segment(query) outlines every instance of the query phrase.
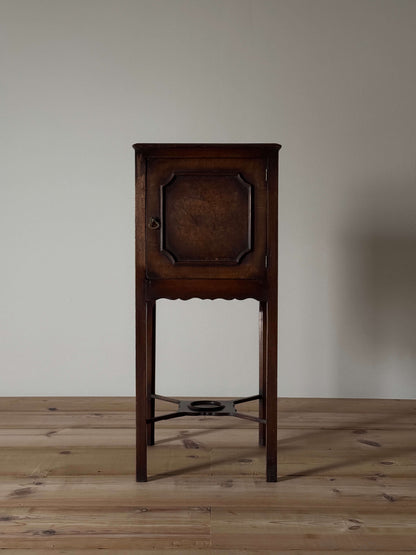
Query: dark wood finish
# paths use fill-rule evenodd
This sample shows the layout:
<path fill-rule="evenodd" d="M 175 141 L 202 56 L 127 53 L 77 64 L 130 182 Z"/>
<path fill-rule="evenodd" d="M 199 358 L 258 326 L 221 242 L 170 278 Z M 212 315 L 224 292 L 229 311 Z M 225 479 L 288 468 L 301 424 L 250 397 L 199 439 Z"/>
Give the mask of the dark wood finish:
<path fill-rule="evenodd" d="M 267 158 L 263 157 L 235 157 L 223 158 L 201 156 L 191 148 L 188 153 L 178 158 L 155 157 L 148 160 L 147 169 L 146 215 L 148 223 L 146 234 L 146 274 L 149 279 L 172 278 L 206 279 L 225 278 L 264 279 L 265 270 L 266 236 L 264 223 L 266 219 L 267 189 L 265 178 Z"/>
<path fill-rule="evenodd" d="M 227 300 L 253 298 L 259 300 L 265 300 L 267 297 L 267 287 L 265 281 L 247 280 L 207 279 L 172 279 L 160 280 L 146 280 L 145 291 L 145 296 L 146 300 L 154 300 L 160 298 L 188 300 L 195 297 L 206 299 L 222 298 Z"/>
<path fill-rule="evenodd" d="M 259 393 L 260 397 L 259 402 L 259 418 L 264 419 L 266 418 L 265 402 L 266 388 L 266 364 L 267 356 L 265 336 L 265 317 L 266 303 L 262 301 L 259 304 Z M 265 424 L 259 423 L 259 445 L 264 446 L 266 445 L 266 428 Z"/>
<path fill-rule="evenodd" d="M 147 428 L 146 424 L 147 408 L 147 397 L 146 393 L 147 387 L 147 320 L 146 316 L 147 306 L 145 299 L 145 252 L 144 248 L 145 240 L 145 173 L 146 163 L 143 155 L 138 153 L 136 159 L 136 252 L 135 256 L 136 262 L 136 425 L 136 481 L 147 481 Z"/>
<path fill-rule="evenodd" d="M 147 481 L 146 445 L 154 445 L 155 345 L 155 308 L 157 299 L 221 298 L 232 299 L 254 298 L 260 302 L 260 339 L 259 418 L 266 423 L 259 423 L 259 443 L 266 446 L 267 481 L 277 481 L 277 242 L 278 205 L 277 170 L 279 144 L 223 144 L 136 144 L 136 291 L 136 338 L 137 354 L 136 375 L 137 481 Z"/>
<path fill-rule="evenodd" d="M 268 244 L 268 263 L 267 282 L 268 298 L 266 302 L 266 327 L 264 340 L 266 344 L 266 394 L 265 398 L 266 422 L 266 435 L 267 481 L 272 482 L 277 481 L 277 362 L 278 308 L 277 285 L 278 263 L 278 161 L 277 157 L 270 157 L 269 164 L 268 210 L 267 230 Z"/>
<path fill-rule="evenodd" d="M 146 302 L 146 315 L 147 319 L 146 324 L 147 339 L 146 350 L 146 361 L 147 383 L 147 418 L 148 422 L 147 427 L 147 445 L 154 445 L 154 422 L 150 420 L 155 416 L 155 344 L 156 309 L 156 301 Z"/>
<path fill-rule="evenodd" d="M 185 171 L 173 173 L 167 184 L 160 187 L 160 199 L 161 237 L 160 252 L 166 255 L 172 264 L 201 265 L 238 265 L 245 254 L 252 250 L 252 187 L 239 172 Z M 207 210 L 208 205 L 211 209 Z"/>

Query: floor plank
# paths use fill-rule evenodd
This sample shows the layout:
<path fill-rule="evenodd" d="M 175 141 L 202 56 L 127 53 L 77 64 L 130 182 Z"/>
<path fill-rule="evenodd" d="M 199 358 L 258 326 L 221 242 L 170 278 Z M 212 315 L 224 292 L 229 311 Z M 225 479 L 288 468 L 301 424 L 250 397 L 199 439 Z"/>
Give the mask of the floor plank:
<path fill-rule="evenodd" d="M 265 449 L 257 446 L 257 425 L 244 420 L 200 416 L 161 422 L 156 426 L 156 445 L 148 450 L 150 480 L 141 484 L 134 482 L 134 398 L 23 398 L 0 398 L 0 549 L 12 555 L 50 551 L 87 555 L 107 549 L 111 554 L 154 553 L 226 553 L 231 555 L 255 553 L 352 554 L 416 552 L 416 401 L 329 399 L 283 399 L 280 403 L 279 426 L 279 482 L 265 483 Z M 244 410 L 255 413 L 256 404 L 251 402 Z M 165 403 L 158 404 L 159 413 L 169 410 Z"/>
<path fill-rule="evenodd" d="M 394 549 L 399 542 L 402 549 L 414 549 L 416 542 L 416 533 L 414 512 L 395 514 L 378 513 L 374 514 L 358 509 L 344 512 L 297 509 L 296 511 L 275 509 L 227 507 L 229 508 L 214 508 L 212 514 L 213 547 L 228 548 L 274 549 L 276 545 L 281 549 L 295 550 L 300 549 L 310 549 L 315 551 L 345 549 Z"/>

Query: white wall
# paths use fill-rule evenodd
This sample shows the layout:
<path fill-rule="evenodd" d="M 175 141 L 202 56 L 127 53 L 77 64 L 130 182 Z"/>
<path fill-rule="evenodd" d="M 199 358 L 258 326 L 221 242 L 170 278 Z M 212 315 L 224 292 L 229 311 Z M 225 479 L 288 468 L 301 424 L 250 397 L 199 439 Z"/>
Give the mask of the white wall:
<path fill-rule="evenodd" d="M 132 142 L 281 142 L 280 237 L 280 396 L 325 396 L 412 397 L 416 390 L 416 71 L 416 1 L 408 0 L 0 0 L 1 157 L 0 395 L 134 395 L 134 162 Z M 158 388 L 161 394 L 253 394 L 257 384 L 256 302 L 195 301 L 173 303 L 159 302 Z M 216 369 L 207 383 L 202 375 L 206 369 Z M 226 333 L 235 346 L 230 352 L 225 347 Z M 202 329 L 213 331 L 202 340 Z"/>

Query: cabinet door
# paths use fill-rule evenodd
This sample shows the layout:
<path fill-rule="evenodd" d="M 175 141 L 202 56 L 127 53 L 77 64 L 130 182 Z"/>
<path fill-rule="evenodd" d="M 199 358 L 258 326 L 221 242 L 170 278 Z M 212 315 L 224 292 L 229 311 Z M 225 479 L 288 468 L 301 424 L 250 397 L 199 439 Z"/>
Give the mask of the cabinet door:
<path fill-rule="evenodd" d="M 150 279 L 165 278 L 226 278 L 261 279 L 265 272 L 267 203 L 266 159 L 262 157 L 218 158 L 200 157 L 162 158 L 152 157 L 147 160 L 146 177 L 146 261 L 147 275 Z"/>

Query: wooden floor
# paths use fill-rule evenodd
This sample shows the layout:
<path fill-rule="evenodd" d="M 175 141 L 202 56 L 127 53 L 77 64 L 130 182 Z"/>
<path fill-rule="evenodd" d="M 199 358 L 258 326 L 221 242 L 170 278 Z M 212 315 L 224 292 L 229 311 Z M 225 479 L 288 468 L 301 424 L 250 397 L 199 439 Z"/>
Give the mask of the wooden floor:
<path fill-rule="evenodd" d="M 103 549 L 112 554 L 171 553 L 281 553 L 323 554 L 416 552 L 416 401 L 370 400 L 280 399 L 278 483 L 265 483 L 265 449 L 257 446 L 256 423 L 228 417 L 191 417 L 161 422 L 157 426 L 156 445 L 148 449 L 150 481 L 139 484 L 134 481 L 134 400 L 130 398 L 27 398 L 0 398 L 0 547 L 10 554 L 41 553 L 54 549 L 61 553 L 97 553 Z M 161 402 L 160 412 L 169 407 Z M 246 410 L 255 410 L 254 402 Z"/>

